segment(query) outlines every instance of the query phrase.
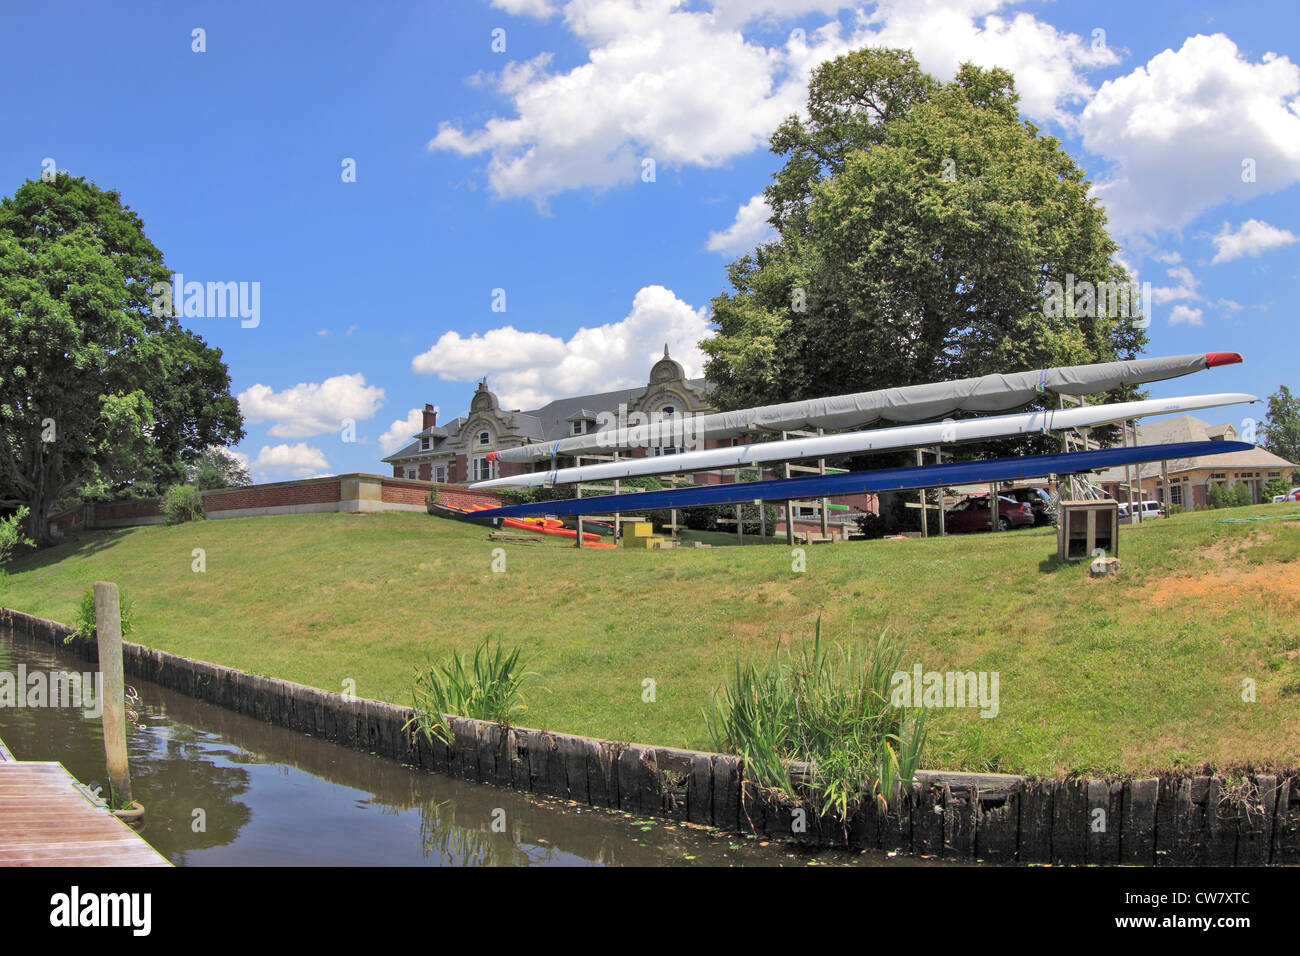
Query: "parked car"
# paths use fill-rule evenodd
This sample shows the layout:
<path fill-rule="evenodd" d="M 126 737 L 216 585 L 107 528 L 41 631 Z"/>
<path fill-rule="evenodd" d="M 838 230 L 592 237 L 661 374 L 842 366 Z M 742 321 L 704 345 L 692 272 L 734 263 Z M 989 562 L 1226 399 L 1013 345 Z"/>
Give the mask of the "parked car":
<path fill-rule="evenodd" d="M 1046 490 L 1039 488 L 1025 487 L 1027 488 L 1008 489 L 1004 491 L 1005 496 L 1030 505 L 1035 519 L 1035 526 L 1055 525 L 1057 520 L 1057 513 L 1050 494 Z"/>
<path fill-rule="evenodd" d="M 966 497 L 945 515 L 945 527 L 948 532 L 959 533 L 990 530 L 990 508 L 988 495 Z M 998 528 L 1003 531 L 1018 527 L 1032 527 L 1035 522 L 1034 512 L 1030 503 L 1017 501 L 1005 495 L 998 495 Z"/>
<path fill-rule="evenodd" d="M 1138 503 L 1140 516 L 1144 519 L 1149 518 L 1160 517 L 1164 515 L 1164 510 L 1161 502 L 1150 500 L 1143 500 Z M 1118 512 L 1121 517 L 1127 517 L 1130 511 L 1128 503 L 1122 501 L 1118 506 Z"/>

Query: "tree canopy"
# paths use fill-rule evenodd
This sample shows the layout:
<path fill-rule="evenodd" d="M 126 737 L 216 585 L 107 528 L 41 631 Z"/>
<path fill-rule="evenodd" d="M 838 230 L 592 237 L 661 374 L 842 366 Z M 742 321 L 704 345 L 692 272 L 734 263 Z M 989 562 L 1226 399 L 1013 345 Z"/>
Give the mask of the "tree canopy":
<path fill-rule="evenodd" d="M 817 67 L 810 83 L 807 117 L 791 117 L 771 136 L 771 150 L 785 160 L 765 193 L 779 237 L 727 266 L 731 290 L 712 300 L 715 335 L 701 342 L 715 403 L 730 408 L 987 374 L 1132 357 L 1147 343 L 1126 270 L 1113 258 L 1118 248 L 1106 232 L 1104 211 L 1088 194 L 1086 175 L 1056 141 L 1018 118 L 1014 78 L 1005 70 L 964 65 L 948 84 L 926 75 L 907 51 L 864 48 Z"/>
<path fill-rule="evenodd" d="M 169 315 L 154 315 L 152 285 L 170 280 L 161 252 L 146 238 L 141 220 L 113 191 L 101 190 L 85 179 L 61 174 L 49 180 L 27 182 L 0 203 L 0 505 L 30 507 L 29 534 L 39 541 L 47 540 L 46 521 L 58 502 L 72 494 L 152 494 L 181 479 L 205 447 L 235 443 L 244 436 L 242 421 L 221 354 Z"/>
<path fill-rule="evenodd" d="M 1264 446 L 1267 450 L 1292 463 L 1300 464 L 1300 397 L 1293 394 L 1287 386 L 1282 385 L 1277 392 L 1269 396 L 1267 417 L 1262 429 Z"/>

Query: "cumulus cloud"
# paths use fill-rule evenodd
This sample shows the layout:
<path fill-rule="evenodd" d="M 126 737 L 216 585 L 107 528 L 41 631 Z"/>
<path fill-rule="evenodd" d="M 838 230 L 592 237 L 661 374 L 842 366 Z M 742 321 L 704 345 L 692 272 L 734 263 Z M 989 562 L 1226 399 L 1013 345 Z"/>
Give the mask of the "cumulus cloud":
<path fill-rule="evenodd" d="M 734 256 L 752 250 L 761 243 L 772 241 L 777 238 L 777 233 L 767 220 L 771 214 L 771 208 L 760 193 L 739 207 L 732 225 L 720 232 L 711 232 L 707 245 L 708 250 Z"/>
<path fill-rule="evenodd" d="M 1167 275 L 1176 281 L 1176 285 L 1157 287 L 1151 289 L 1152 298 L 1155 304 L 1164 304 L 1172 301 L 1185 300 L 1198 300 L 1202 297 L 1198 291 L 1199 281 L 1187 266 L 1178 265 L 1167 270 Z"/>
<path fill-rule="evenodd" d="M 869 44 L 910 48 L 923 68 L 943 81 L 950 78 L 964 60 L 986 68 L 1001 66 L 1014 73 L 1022 113 L 1036 120 L 1053 122 L 1069 127 L 1076 121 L 1068 107 L 1089 101 L 1095 91 L 1085 78 L 1087 71 L 1120 63 L 1117 53 L 1107 44 L 1104 34 L 1090 36 L 1087 41 L 1076 34 L 1066 33 L 1026 12 L 1011 13 L 1007 0 L 944 0 L 920 4 L 912 0 L 884 0 L 876 5 L 868 20 L 869 28 L 855 36 L 853 46 Z"/>
<path fill-rule="evenodd" d="M 297 438 L 341 430 L 344 418 L 359 421 L 371 418 L 383 404 L 385 393 L 379 386 L 367 386 L 363 373 L 331 377 L 320 383 L 301 383 L 279 392 L 266 385 L 256 384 L 238 395 L 238 402 L 246 421 L 253 423 L 273 422 L 268 434 L 278 438 Z"/>
<path fill-rule="evenodd" d="M 645 385 L 650 366 L 661 357 L 665 343 L 690 378 L 702 374 L 704 359 L 697 343 L 710 334 L 706 308 L 694 309 L 664 286 L 650 285 L 637 292 L 628 315 L 617 322 L 577 330 L 568 340 L 542 333 L 520 332 L 510 325 L 465 338 L 454 332 L 445 333 L 429 350 L 413 358 L 412 370 L 447 380 L 468 381 L 487 373 L 489 383 L 506 408 L 536 408 L 558 397 Z"/>
<path fill-rule="evenodd" d="M 311 477 L 326 472 L 330 467 L 325 455 L 318 449 L 301 442 L 293 445 L 285 443 L 273 446 L 263 446 L 256 458 L 251 463 L 250 468 L 260 475 L 275 478 L 300 478 Z"/>
<path fill-rule="evenodd" d="M 1296 242 L 1299 237 L 1288 230 L 1276 227 L 1257 219 L 1245 220 L 1235 232 L 1226 220 L 1220 232 L 1212 238 L 1217 252 L 1211 262 L 1212 265 L 1229 262 L 1244 256 L 1258 258 L 1263 252 Z"/>
<path fill-rule="evenodd" d="M 1105 82 L 1081 113 L 1080 124 L 1084 148 L 1115 163 L 1114 169 L 1097 182 L 1096 193 L 1106 205 L 1111 226 L 1122 235 L 1155 233 L 1159 229 L 1180 229 L 1206 210 L 1228 200 L 1240 201 L 1278 191 L 1300 180 L 1300 68 L 1285 57 L 1267 52 L 1258 63 L 1244 58 L 1230 38 L 1219 35 L 1189 37 L 1177 52 L 1167 49 L 1124 76 Z"/>
<path fill-rule="evenodd" d="M 1184 323 L 1195 326 L 1203 326 L 1203 310 L 1199 308 L 1193 308 L 1183 304 L 1179 304 L 1174 306 L 1169 319 L 1170 326 Z"/>
<path fill-rule="evenodd" d="M 559 5 L 553 0 L 492 0 L 492 6 L 515 16 L 525 16 L 540 19 L 546 19 L 559 12 Z"/>
<path fill-rule="evenodd" d="M 1027 13 L 1000 15 L 1010 0 L 943 0 L 922 4 L 901 0 L 882 0 L 869 15 L 849 5 L 813 0 L 715 1 L 711 8 L 689 9 L 679 0 L 572 0 L 563 7 L 565 26 L 588 51 L 588 61 L 566 71 L 552 70 L 549 54 L 507 65 L 499 74 L 481 79 L 510 101 L 515 115 L 492 117 L 475 130 L 444 120 L 428 147 L 469 156 L 487 154 L 487 180 L 497 196 L 545 198 L 572 188 L 604 189 L 639 178 L 646 158 L 661 166 L 714 167 L 762 147 L 780 120 L 803 109 L 809 72 L 819 63 L 864 45 L 912 47 L 924 69 L 946 80 L 963 60 L 1014 70 L 1026 114 L 1037 119 L 1072 123 L 1067 106 L 1092 94 L 1083 72 L 1119 61 L 1109 48 L 1061 31 Z M 747 26 L 757 22 L 766 30 L 816 14 L 831 17 L 819 27 L 792 30 L 783 42 L 769 46 Z M 524 12 L 553 5 L 511 0 L 505 6 Z M 853 10 L 856 24 L 847 35 L 836 13 Z"/>
<path fill-rule="evenodd" d="M 421 431 L 423 426 L 422 408 L 411 408 L 405 418 L 394 420 L 387 431 L 380 436 L 378 443 L 384 456 L 390 455 L 410 442 L 415 434 Z"/>

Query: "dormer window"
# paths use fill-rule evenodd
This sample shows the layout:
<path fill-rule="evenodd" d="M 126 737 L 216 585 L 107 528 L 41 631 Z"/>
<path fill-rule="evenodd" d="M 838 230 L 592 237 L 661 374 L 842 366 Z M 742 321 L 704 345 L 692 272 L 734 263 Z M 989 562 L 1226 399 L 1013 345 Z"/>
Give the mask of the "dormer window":
<path fill-rule="evenodd" d="M 584 421 L 580 419 L 572 422 L 572 435 L 580 435 L 584 433 Z"/>
<path fill-rule="evenodd" d="M 478 445 L 488 445 L 490 442 L 490 433 L 487 431 L 481 431 L 478 436 Z"/>
<path fill-rule="evenodd" d="M 421 437 L 420 447 L 422 451 L 427 451 L 431 449 L 431 445 L 432 439 L 429 437 Z"/>

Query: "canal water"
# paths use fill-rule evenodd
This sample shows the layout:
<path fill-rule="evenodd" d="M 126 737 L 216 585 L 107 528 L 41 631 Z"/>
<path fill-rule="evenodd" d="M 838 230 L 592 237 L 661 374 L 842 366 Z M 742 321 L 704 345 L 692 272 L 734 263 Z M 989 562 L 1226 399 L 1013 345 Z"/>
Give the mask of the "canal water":
<path fill-rule="evenodd" d="M 138 832 L 174 864 L 187 866 L 332 865 L 453 865 L 476 866 L 584 865 L 713 865 L 717 866 L 908 865 L 922 862 L 870 853 L 808 850 L 611 811 L 580 807 L 428 773 L 266 723 L 129 678 L 141 701 L 133 707 L 128 733 L 133 796 L 147 808 Z M 81 783 L 106 790 L 101 723 L 78 708 L 0 706 L 0 736 L 17 760 L 60 761 Z M 86 672 L 95 666 L 46 644 L 0 640 L 0 672 Z"/>

